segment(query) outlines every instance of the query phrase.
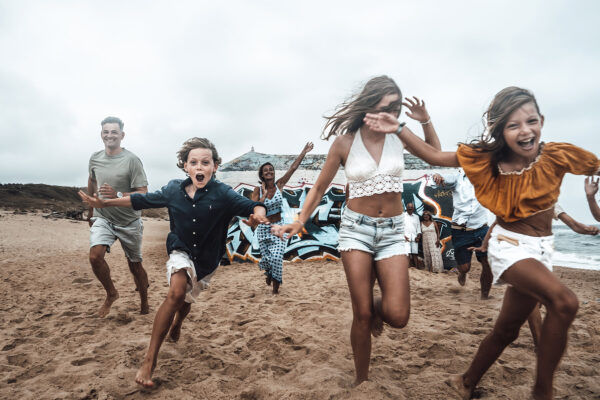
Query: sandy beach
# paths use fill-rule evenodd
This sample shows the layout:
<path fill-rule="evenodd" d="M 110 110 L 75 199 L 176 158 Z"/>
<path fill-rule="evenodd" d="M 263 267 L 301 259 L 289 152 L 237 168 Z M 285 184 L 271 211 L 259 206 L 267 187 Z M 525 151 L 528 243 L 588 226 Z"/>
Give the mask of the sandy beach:
<path fill-rule="evenodd" d="M 435 275 L 411 269 L 411 316 L 408 326 L 400 331 L 386 328 L 382 336 L 374 340 L 369 381 L 353 389 L 354 370 L 349 335 L 352 313 L 341 261 L 286 263 L 280 296 L 272 295 L 255 264 L 239 263 L 221 267 L 185 322 L 179 343 L 164 343 L 154 376 L 159 388 L 152 390 L 140 389 L 133 380 L 147 347 L 155 313 L 167 292 L 164 263 L 167 257 L 164 244 L 169 221 L 145 218 L 144 265 L 150 277 L 150 315 L 139 315 L 139 298 L 120 246 L 116 244 L 107 258 L 120 297 L 105 320 L 95 315 L 105 295 L 88 262 L 88 227 L 87 222 L 45 218 L 40 214 L 16 214 L 7 210 L 0 213 L 0 398 L 7 399 L 334 399 L 446 399 L 455 397 L 444 381 L 451 374 L 464 371 L 484 336 L 490 331 L 501 304 L 504 287 L 493 287 L 489 301 L 479 300 L 479 265 L 475 265 L 465 287 L 458 286 L 454 273 Z M 580 308 L 570 332 L 568 348 L 556 374 L 555 385 L 557 399 L 600 399 L 600 276 L 599 272 L 555 267 L 555 273 L 579 296 Z M 535 354 L 530 332 L 525 325 L 517 339 L 483 377 L 475 396 L 484 399 L 526 399 L 534 378 Z"/>

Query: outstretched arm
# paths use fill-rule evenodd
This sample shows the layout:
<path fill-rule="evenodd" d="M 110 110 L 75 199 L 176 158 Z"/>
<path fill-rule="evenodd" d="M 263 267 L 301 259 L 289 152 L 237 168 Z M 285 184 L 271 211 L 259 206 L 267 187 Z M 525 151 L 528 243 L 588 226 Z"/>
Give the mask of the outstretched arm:
<path fill-rule="evenodd" d="M 406 97 L 403 105 L 410 109 L 405 113 L 409 117 L 420 122 L 424 132 L 425 142 L 429 144 L 438 150 L 441 150 L 441 145 L 430 116 L 426 108 L 424 101 L 414 96 L 412 99 Z"/>
<path fill-rule="evenodd" d="M 443 152 L 422 140 L 418 137 L 408 128 L 404 126 L 399 134 L 400 139 L 403 141 L 409 151 L 414 155 L 420 158 L 430 164 L 436 166 L 459 167 L 458 159 L 455 152 Z M 367 113 L 364 119 L 364 121 L 372 130 L 383 133 L 397 132 L 400 125 L 397 118 L 393 114 L 381 112 L 382 113 Z"/>
<path fill-rule="evenodd" d="M 98 198 L 96 194 L 93 197 L 88 195 L 83 191 L 79 191 L 78 193 L 84 203 L 93 208 L 116 207 L 131 207 L 132 205 L 130 196 L 120 198 L 108 199 L 102 199 Z"/>
<path fill-rule="evenodd" d="M 585 182 L 585 190 L 586 196 L 590 210 L 594 218 L 598 221 L 600 221 L 600 208 L 597 201 L 596 202 L 595 196 L 598 191 L 599 182 L 600 178 L 586 177 Z"/>
<path fill-rule="evenodd" d="M 558 215 L 558 219 L 559 219 L 575 232 L 581 234 L 593 235 L 597 235 L 600 231 L 597 227 L 586 225 L 574 219 L 568 214 L 565 212 L 563 212 Z"/>
<path fill-rule="evenodd" d="M 277 180 L 276 184 L 280 190 L 285 186 L 293 174 L 297 169 L 300 165 L 306 154 L 312 150 L 314 146 L 312 142 L 307 142 L 300 154 L 297 157 L 286 173 L 279 179 Z"/>
<path fill-rule="evenodd" d="M 284 235 L 292 236 L 300 231 L 314 210 L 319 205 L 325 191 L 329 186 L 338 170 L 342 162 L 344 150 L 343 141 L 347 138 L 338 137 L 331 146 L 324 165 L 314 185 L 310 190 L 306 198 L 303 206 L 297 220 L 290 224 L 281 226 L 277 225 L 272 227 L 272 233 L 284 239 Z"/>
<path fill-rule="evenodd" d="M 270 222 L 266 216 L 266 210 L 264 206 L 260 205 L 254 207 L 253 212 L 247 219 L 243 219 L 242 222 L 254 228 L 255 227 L 260 224 L 269 224 Z"/>

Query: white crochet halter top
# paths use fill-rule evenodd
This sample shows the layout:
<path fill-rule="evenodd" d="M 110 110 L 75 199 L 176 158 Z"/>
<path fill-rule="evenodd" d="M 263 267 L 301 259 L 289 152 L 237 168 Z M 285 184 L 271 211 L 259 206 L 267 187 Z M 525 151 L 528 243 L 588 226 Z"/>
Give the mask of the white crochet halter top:
<path fill-rule="evenodd" d="M 349 199 L 367 196 L 389 192 L 403 192 L 403 181 L 402 177 L 404 170 L 403 144 L 396 134 L 385 134 L 385 139 L 379 166 L 375 161 L 364 145 L 359 129 L 356 133 L 344 167 L 347 180 L 349 187 Z"/>

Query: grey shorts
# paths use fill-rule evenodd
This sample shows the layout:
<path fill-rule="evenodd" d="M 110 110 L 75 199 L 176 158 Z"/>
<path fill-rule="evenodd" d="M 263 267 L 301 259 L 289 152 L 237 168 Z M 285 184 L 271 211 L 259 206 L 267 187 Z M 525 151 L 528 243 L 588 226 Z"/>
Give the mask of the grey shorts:
<path fill-rule="evenodd" d="M 408 251 L 407 244 L 404 237 L 404 218 L 402 215 L 386 218 L 380 218 L 370 217 L 353 211 L 346 207 L 342 216 L 339 233 L 338 251 L 360 250 L 372 254 L 375 261 L 377 261 L 397 255 L 407 255 Z"/>
<path fill-rule="evenodd" d="M 90 248 L 99 245 L 103 245 L 107 246 L 107 252 L 110 252 L 110 248 L 115 241 L 119 239 L 124 252 L 129 261 L 134 262 L 142 262 L 142 253 L 141 249 L 142 245 L 143 225 L 141 218 L 134 221 L 126 226 L 118 226 L 101 217 L 97 217 L 90 229 Z"/>

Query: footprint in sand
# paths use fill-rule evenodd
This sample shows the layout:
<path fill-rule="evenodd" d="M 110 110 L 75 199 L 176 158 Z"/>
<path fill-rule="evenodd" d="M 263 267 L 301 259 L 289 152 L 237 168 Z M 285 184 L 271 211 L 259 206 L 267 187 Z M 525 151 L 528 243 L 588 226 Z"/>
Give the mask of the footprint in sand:
<path fill-rule="evenodd" d="M 121 326 L 124 325 L 131 323 L 133 320 L 133 318 L 127 314 L 125 313 L 119 313 L 113 318 L 117 325 Z"/>
<path fill-rule="evenodd" d="M 97 362 L 95 358 L 89 357 L 85 358 L 84 358 L 77 360 L 75 360 L 71 361 L 71 365 L 78 366 L 86 365 L 87 364 L 93 362 Z"/>
<path fill-rule="evenodd" d="M 73 284 L 84 284 L 91 283 L 92 281 L 92 279 L 86 278 L 77 278 L 72 281 Z"/>
<path fill-rule="evenodd" d="M 18 354 L 14 355 L 9 355 L 7 356 L 7 360 L 9 365 L 24 366 L 28 365 L 29 364 L 29 360 L 26 354 Z"/>

